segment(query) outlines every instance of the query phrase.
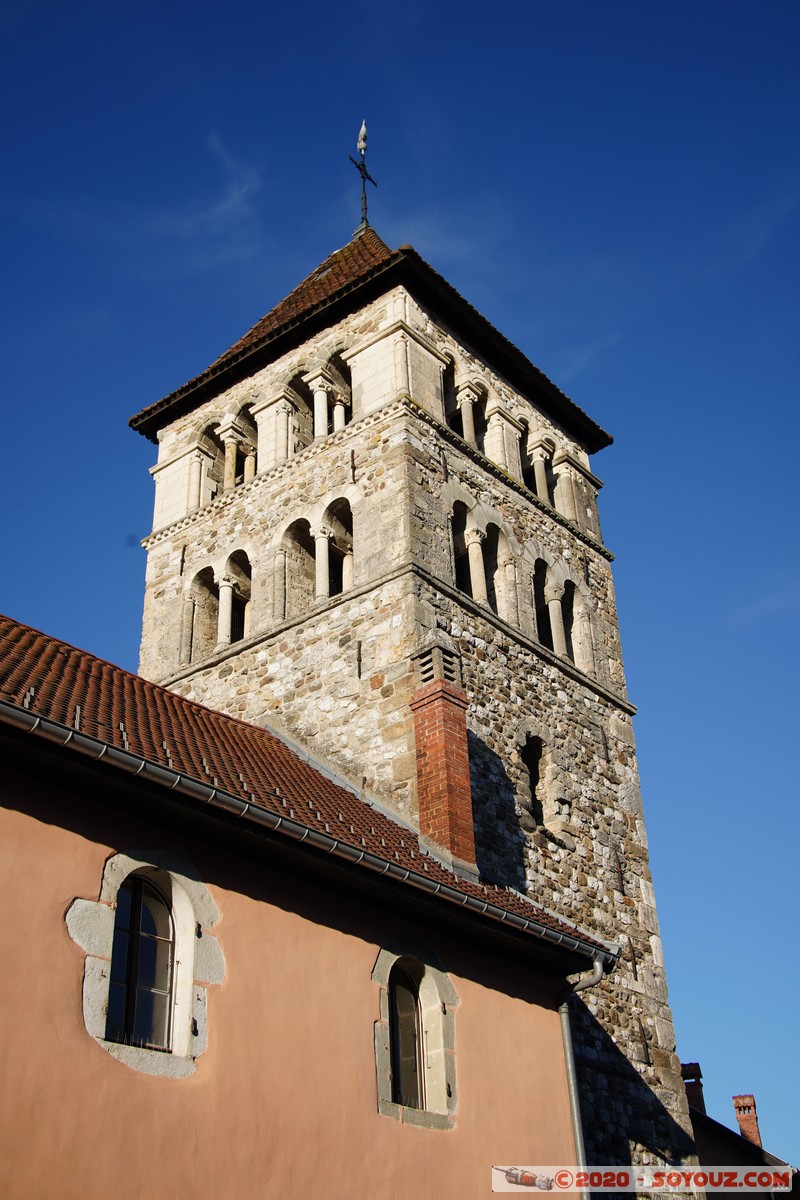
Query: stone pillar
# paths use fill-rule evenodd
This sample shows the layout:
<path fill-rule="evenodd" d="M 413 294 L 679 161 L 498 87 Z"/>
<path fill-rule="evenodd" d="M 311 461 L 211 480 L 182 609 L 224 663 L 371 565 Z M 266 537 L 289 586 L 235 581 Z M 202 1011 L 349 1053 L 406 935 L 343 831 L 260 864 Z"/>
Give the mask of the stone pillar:
<path fill-rule="evenodd" d="M 487 411 L 488 424 L 485 449 L 486 457 L 505 470 L 508 466 L 506 453 L 505 436 L 505 415 L 500 407 L 496 404 Z"/>
<path fill-rule="evenodd" d="M 244 473 L 243 481 L 246 484 L 250 482 L 255 478 L 256 470 L 256 451 L 254 447 L 248 446 L 245 450 Z"/>
<path fill-rule="evenodd" d="M 234 579 L 230 576 L 221 576 L 216 580 L 219 590 L 218 632 L 217 649 L 221 649 L 231 644 L 232 606 L 233 599 Z"/>
<path fill-rule="evenodd" d="M 332 381 L 323 371 L 304 376 L 304 381 L 312 391 L 314 407 L 314 439 L 317 440 L 328 436 L 328 415 L 329 394 L 333 391 Z"/>
<path fill-rule="evenodd" d="M 191 456 L 189 472 L 189 488 L 188 507 L 190 511 L 195 510 L 200 507 L 202 494 L 202 477 L 203 455 L 198 449 Z"/>
<path fill-rule="evenodd" d="M 479 398 L 477 391 L 471 384 L 463 385 L 457 389 L 457 404 L 462 416 L 462 427 L 464 440 L 474 448 L 477 448 L 473 406 Z"/>
<path fill-rule="evenodd" d="M 420 835 L 442 849 L 454 859 L 474 868 L 476 859 L 466 719 L 469 698 L 460 687 L 442 679 L 437 679 L 414 692 L 410 704 L 414 717 L 417 775 L 417 789 Z"/>
<path fill-rule="evenodd" d="M 236 478 L 237 451 L 239 443 L 238 436 L 232 432 L 228 432 L 222 436 L 225 452 L 223 486 L 224 491 L 230 490 L 235 486 Z"/>
<path fill-rule="evenodd" d="M 482 543 L 485 539 L 486 532 L 475 528 L 465 530 L 464 539 L 467 547 L 471 589 L 473 599 L 482 604 L 488 604 L 488 596 L 482 547 Z"/>
<path fill-rule="evenodd" d="M 333 421 L 333 431 L 336 432 L 343 430 L 346 425 L 346 408 L 344 396 L 340 393 L 334 393 Z"/>
<path fill-rule="evenodd" d="M 184 598 L 182 609 L 181 636 L 180 640 L 179 661 L 181 665 L 188 665 L 191 661 L 193 628 L 194 624 L 194 612 L 195 608 L 194 597 L 188 593 Z"/>
<path fill-rule="evenodd" d="M 317 601 L 328 599 L 330 594 L 329 548 L 330 540 L 333 535 L 332 530 L 323 526 L 310 530 L 315 540 L 315 593 Z"/>
<path fill-rule="evenodd" d="M 513 556 L 509 555 L 501 560 L 500 565 L 503 583 L 502 598 L 503 602 L 500 614 L 508 623 L 515 626 L 519 626 L 519 611 L 517 585 L 516 564 Z"/>
<path fill-rule="evenodd" d="M 410 397 L 410 376 L 408 356 L 408 343 L 407 336 L 403 331 L 395 342 L 395 359 L 397 386 L 397 395 L 403 397 Z"/>
<path fill-rule="evenodd" d="M 342 566 L 342 588 L 343 592 L 347 592 L 352 588 L 354 580 L 354 561 L 352 548 L 344 554 Z"/>
<path fill-rule="evenodd" d="M 533 448 L 530 452 L 530 455 L 533 465 L 536 488 L 536 492 L 539 498 L 549 504 L 550 498 L 547 474 L 547 460 L 548 456 L 546 450 L 541 446 Z"/>
<path fill-rule="evenodd" d="M 274 618 L 279 621 L 285 620 L 287 613 L 287 550 L 285 546 L 278 546 L 275 553 L 274 574 L 273 608 Z"/>
<path fill-rule="evenodd" d="M 554 500 L 558 511 L 574 524 L 580 525 L 576 501 L 574 477 L 571 468 L 567 462 L 563 460 L 558 464 L 557 476 Z"/>
<path fill-rule="evenodd" d="M 567 646 L 561 597 L 553 597 L 547 600 L 547 604 L 550 621 L 554 652 L 561 657 L 567 657 Z"/>
<path fill-rule="evenodd" d="M 594 655 L 591 628 L 591 622 L 583 601 L 576 589 L 573 612 L 573 624 L 572 637 L 575 665 L 586 674 L 594 674 Z"/>

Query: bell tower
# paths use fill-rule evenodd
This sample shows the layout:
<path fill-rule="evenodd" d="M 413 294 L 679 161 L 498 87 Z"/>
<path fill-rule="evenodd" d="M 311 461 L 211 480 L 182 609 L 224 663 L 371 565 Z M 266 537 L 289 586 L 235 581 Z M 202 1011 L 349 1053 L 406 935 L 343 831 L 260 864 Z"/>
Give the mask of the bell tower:
<path fill-rule="evenodd" d="M 201 375 L 134 417 L 131 426 L 158 444 L 154 527 L 145 543 L 148 559 L 140 672 L 201 703 L 275 730 L 419 833 L 421 848 L 452 865 L 523 893 L 623 951 L 615 973 L 571 1003 L 589 1162 L 673 1161 L 691 1151 L 690 1126 L 669 1008 L 623 669 L 608 549 L 601 538 L 592 456 L 612 440 L 408 245 L 391 251 L 365 220 L 354 235 Z"/>

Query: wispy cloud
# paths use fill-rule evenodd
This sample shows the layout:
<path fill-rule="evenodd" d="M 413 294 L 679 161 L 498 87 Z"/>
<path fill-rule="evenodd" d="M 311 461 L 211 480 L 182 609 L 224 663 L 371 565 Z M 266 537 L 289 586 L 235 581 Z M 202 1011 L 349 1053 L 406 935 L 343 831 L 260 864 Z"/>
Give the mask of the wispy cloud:
<path fill-rule="evenodd" d="M 739 261 L 743 264 L 756 257 L 764 246 L 784 222 L 788 220 L 800 204 L 800 184 L 795 182 L 778 193 L 768 198 L 746 218 L 742 235 L 743 245 Z"/>
<path fill-rule="evenodd" d="M 621 331 L 615 331 L 593 340 L 574 350 L 564 365 L 559 368 L 557 378 L 566 381 L 573 379 L 579 375 L 598 357 L 617 345 L 625 337 Z"/>
<path fill-rule="evenodd" d="M 795 583 L 783 588 L 774 590 L 755 598 L 749 603 L 730 612 L 728 619 L 731 624 L 742 625 L 754 622 L 770 616 L 787 613 L 800 607 L 800 584 Z"/>
<path fill-rule="evenodd" d="M 256 168 L 239 162 L 224 145 L 216 131 L 209 134 L 207 149 L 219 165 L 221 178 L 217 190 L 198 196 L 192 188 L 192 199 L 172 205 L 147 207 L 106 202 L 100 209 L 96 200 L 83 198 L 57 206 L 45 203 L 30 204 L 26 199 L 8 199 L 3 207 L 14 210 L 18 220 L 32 219 L 70 239 L 103 247 L 116 255 L 115 266 L 141 279 L 198 273 L 236 264 L 256 256 L 264 241 L 255 199 L 263 184 Z"/>

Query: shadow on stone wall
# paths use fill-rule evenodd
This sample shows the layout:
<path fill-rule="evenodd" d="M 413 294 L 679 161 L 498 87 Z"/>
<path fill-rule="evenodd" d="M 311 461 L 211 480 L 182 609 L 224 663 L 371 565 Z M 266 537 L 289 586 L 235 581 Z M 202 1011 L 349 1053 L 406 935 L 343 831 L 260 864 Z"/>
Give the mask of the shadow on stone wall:
<path fill-rule="evenodd" d="M 468 729 L 468 741 L 476 846 L 477 865 L 482 877 L 492 882 L 524 891 L 526 886 L 525 871 L 525 838 L 517 811 L 514 789 L 500 757 L 493 751 L 472 731 Z"/>
<path fill-rule="evenodd" d="M 587 1163 L 595 1165 L 632 1166 L 633 1152 L 639 1149 L 646 1160 L 677 1164 L 694 1153 L 693 1141 L 665 1107 L 653 1089 L 619 1049 L 579 997 L 570 999 L 570 1012 Z M 649 1074 L 662 1068 L 669 1071 L 671 1055 L 656 1048 L 651 1049 L 642 1042 L 640 1051 L 643 1062 L 650 1058 L 652 1065 Z"/>

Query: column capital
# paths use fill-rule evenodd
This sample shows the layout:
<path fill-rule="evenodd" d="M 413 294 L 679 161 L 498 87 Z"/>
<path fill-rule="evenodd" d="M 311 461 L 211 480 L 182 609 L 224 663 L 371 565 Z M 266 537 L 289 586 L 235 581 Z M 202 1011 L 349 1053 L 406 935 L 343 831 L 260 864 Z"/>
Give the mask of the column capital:
<path fill-rule="evenodd" d="M 219 588 L 228 587 L 232 589 L 235 587 L 235 580 L 233 576 L 222 574 L 224 575 L 215 576 L 214 581 Z"/>
<path fill-rule="evenodd" d="M 481 399 L 481 394 L 478 388 L 472 382 L 466 382 L 456 386 L 456 396 L 458 408 L 467 403 L 473 405 Z"/>
<path fill-rule="evenodd" d="M 333 380 L 327 372 L 323 370 L 309 372 L 309 373 L 302 377 L 303 381 L 313 392 L 322 391 L 330 393 L 335 391 L 335 386 Z"/>
<path fill-rule="evenodd" d="M 276 407 L 280 410 L 282 406 L 294 407 L 291 395 L 285 388 L 268 396 L 252 406 L 251 411 L 254 418 L 257 418 L 270 409 Z"/>
<path fill-rule="evenodd" d="M 316 540 L 320 539 L 331 540 L 334 538 L 334 531 L 329 527 L 321 524 L 314 527 L 310 527 L 311 536 Z"/>
<path fill-rule="evenodd" d="M 464 536 L 465 545 L 469 546 L 472 544 L 482 544 L 486 537 L 486 532 L 483 530 L 475 528 L 465 529 Z"/>

